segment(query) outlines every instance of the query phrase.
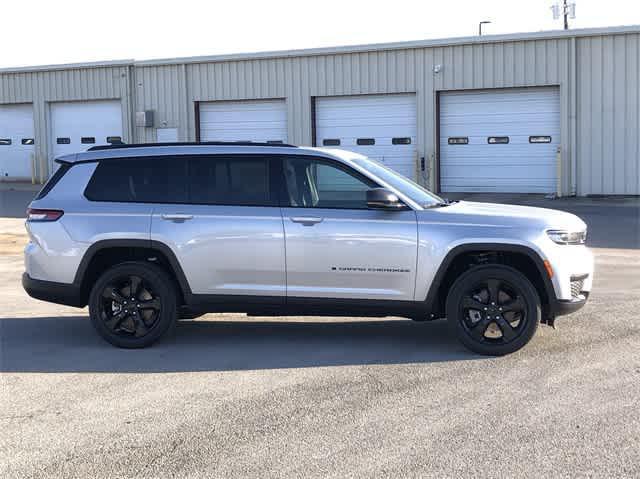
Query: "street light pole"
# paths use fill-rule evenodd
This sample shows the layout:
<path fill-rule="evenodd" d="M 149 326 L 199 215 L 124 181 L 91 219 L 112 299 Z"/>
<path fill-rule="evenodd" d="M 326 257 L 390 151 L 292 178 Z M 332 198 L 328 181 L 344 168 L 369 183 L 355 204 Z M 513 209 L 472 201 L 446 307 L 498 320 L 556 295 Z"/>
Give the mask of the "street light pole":
<path fill-rule="evenodd" d="M 478 27 L 479 25 L 479 36 L 483 35 L 482 34 L 482 28 L 483 24 L 490 24 L 491 22 L 492 21 L 488 21 L 484 20 L 486 21 L 480 21 Z"/>

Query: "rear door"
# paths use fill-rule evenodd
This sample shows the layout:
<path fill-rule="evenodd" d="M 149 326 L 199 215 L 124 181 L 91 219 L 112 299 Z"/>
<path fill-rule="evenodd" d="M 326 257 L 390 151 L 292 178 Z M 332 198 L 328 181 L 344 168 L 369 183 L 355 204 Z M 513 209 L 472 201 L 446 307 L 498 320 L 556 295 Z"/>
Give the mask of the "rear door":
<path fill-rule="evenodd" d="M 417 226 L 415 212 L 411 210 L 397 211 L 369 210 L 366 203 L 366 190 L 378 185 L 347 166 L 334 161 L 319 158 L 286 156 L 282 161 L 286 187 L 282 209 L 286 242 L 287 298 L 299 297 L 361 299 L 414 300 L 417 245 Z"/>
<path fill-rule="evenodd" d="M 285 299 L 285 265 L 283 225 L 273 175 L 274 169 L 270 158 L 257 155 L 203 155 L 190 157 L 179 157 L 172 159 L 170 183 L 165 200 L 158 198 L 152 216 L 151 238 L 169 246 L 178 258 L 194 294 L 203 295 L 233 295 L 266 296 Z"/>

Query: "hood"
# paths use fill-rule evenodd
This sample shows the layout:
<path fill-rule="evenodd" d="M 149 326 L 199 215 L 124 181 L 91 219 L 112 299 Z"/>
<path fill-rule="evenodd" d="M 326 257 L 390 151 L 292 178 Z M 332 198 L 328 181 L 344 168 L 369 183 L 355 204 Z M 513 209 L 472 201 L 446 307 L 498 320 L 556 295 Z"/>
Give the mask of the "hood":
<path fill-rule="evenodd" d="M 509 226 L 520 224 L 531 226 L 536 222 L 541 228 L 556 229 L 563 229 L 574 231 L 585 229 L 587 225 L 576 215 L 562 211 L 544 208 L 492 203 L 484 203 L 464 201 L 460 201 L 449 206 L 432 210 L 425 210 L 425 212 L 437 211 L 448 216 L 452 215 L 461 222 L 470 222 L 478 224 Z"/>

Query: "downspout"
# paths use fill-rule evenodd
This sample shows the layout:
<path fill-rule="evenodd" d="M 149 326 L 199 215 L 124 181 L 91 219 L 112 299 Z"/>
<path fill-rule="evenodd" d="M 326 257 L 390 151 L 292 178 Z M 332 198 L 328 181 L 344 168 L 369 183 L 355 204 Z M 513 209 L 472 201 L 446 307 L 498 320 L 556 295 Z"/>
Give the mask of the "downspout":
<path fill-rule="evenodd" d="M 573 196 L 577 195 L 577 120 L 577 102 L 578 98 L 577 85 L 577 62 L 576 37 L 572 37 L 570 43 L 570 53 L 571 57 L 570 68 L 571 103 L 570 108 L 570 184 L 569 196 Z"/>
<path fill-rule="evenodd" d="M 184 117 L 178 126 L 179 138 L 180 141 L 192 141 L 196 138 L 190 135 L 190 128 L 191 118 L 190 111 L 191 103 L 189 99 L 189 95 L 187 71 L 186 65 L 184 62 L 181 66 L 181 74 L 183 85 L 183 113 Z"/>
<path fill-rule="evenodd" d="M 128 124 L 126 130 L 127 138 L 125 138 L 128 143 L 138 143 L 135 119 L 136 115 L 136 105 L 137 101 L 136 97 L 135 80 L 135 72 L 133 63 L 125 66 L 124 75 L 126 76 L 125 87 L 125 96 L 126 109 Z"/>

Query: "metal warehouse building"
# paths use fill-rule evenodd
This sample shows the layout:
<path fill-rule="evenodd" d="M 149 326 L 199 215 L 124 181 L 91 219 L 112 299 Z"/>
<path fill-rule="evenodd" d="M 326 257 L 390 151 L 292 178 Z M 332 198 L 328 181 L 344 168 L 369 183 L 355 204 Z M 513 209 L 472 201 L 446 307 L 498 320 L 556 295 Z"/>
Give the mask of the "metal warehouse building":
<path fill-rule="evenodd" d="M 640 26 L 613 28 L 546 32 L 306 50 L 150 61 L 124 61 L 0 70 L 0 175 L 4 181 L 24 180 L 42 182 L 53 172 L 55 156 L 111 141 L 152 142 L 227 140 L 250 140 L 337 147 L 362 152 L 440 192 L 534 192 L 567 195 L 611 194 L 640 195 Z"/>

